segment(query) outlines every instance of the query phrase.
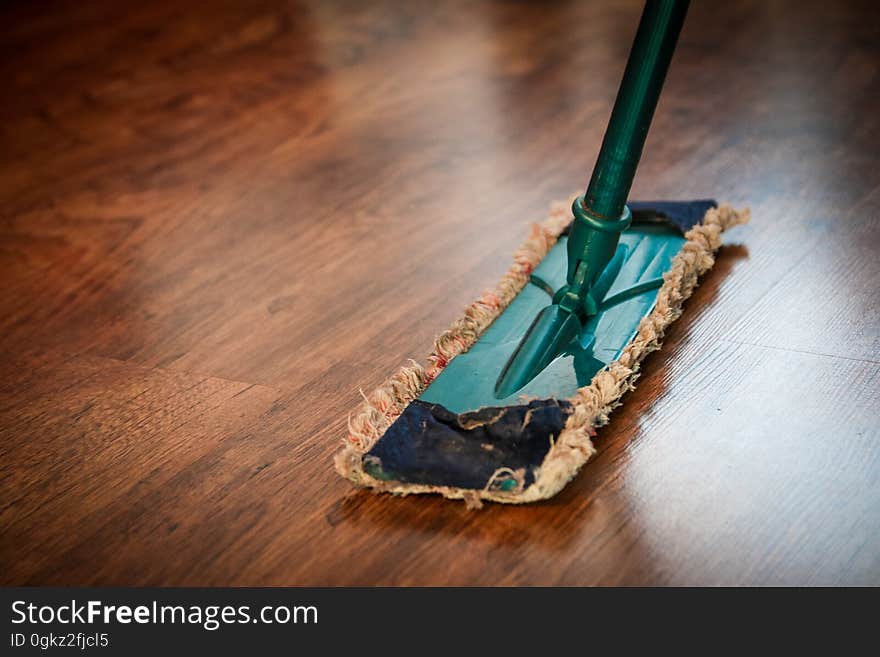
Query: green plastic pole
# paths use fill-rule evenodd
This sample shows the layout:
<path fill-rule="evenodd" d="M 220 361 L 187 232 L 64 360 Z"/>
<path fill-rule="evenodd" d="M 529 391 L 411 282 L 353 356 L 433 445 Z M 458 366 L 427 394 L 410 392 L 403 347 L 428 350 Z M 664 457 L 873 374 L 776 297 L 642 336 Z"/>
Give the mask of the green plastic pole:
<path fill-rule="evenodd" d="M 573 204 L 574 221 L 568 244 L 568 285 L 559 291 L 557 301 L 565 311 L 581 315 L 595 314 L 595 301 L 589 295 L 590 289 L 615 252 L 620 234 L 630 224 L 630 215 L 625 205 L 650 125 L 688 8 L 689 0 L 648 0 L 640 21 L 599 155 L 586 193 Z"/>
<path fill-rule="evenodd" d="M 505 398 L 526 385 L 564 350 L 579 333 L 586 321 L 596 314 L 605 292 L 593 289 L 600 276 L 612 260 L 618 246 L 620 235 L 630 224 L 631 216 L 626 203 L 645 140 L 688 8 L 689 0 L 648 0 L 642 15 L 597 161 L 586 193 L 574 201 L 573 208 L 574 219 L 567 243 L 567 284 L 557 291 L 550 306 L 545 307 L 537 316 L 498 378 L 495 388 L 497 398 Z"/>
<path fill-rule="evenodd" d="M 584 209 L 591 215 L 601 219 L 616 220 L 622 215 L 649 128 L 688 8 L 689 0 L 648 0 L 638 28 L 597 161 L 585 195 Z"/>

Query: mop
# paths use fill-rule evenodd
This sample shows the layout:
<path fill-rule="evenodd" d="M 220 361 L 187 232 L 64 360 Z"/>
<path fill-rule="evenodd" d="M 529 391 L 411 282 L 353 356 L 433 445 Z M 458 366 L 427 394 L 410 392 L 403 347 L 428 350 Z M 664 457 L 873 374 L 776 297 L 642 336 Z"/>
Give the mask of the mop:
<path fill-rule="evenodd" d="M 595 453 L 593 438 L 637 378 L 643 358 L 660 348 L 665 329 L 680 315 L 700 276 L 712 267 L 723 230 L 748 221 L 750 214 L 710 200 L 626 203 L 645 140 L 687 10 L 687 0 L 647 0 L 587 192 L 575 198 L 570 209 L 557 203 L 514 255 L 513 265 L 494 290 L 486 292 L 466 309 L 464 315 L 437 338 L 426 365 L 406 364 L 368 397 L 349 418 L 347 438 L 335 461 L 338 472 L 359 486 L 394 494 L 435 493 L 479 507 L 483 502 L 524 503 L 550 498 L 561 490 Z"/>

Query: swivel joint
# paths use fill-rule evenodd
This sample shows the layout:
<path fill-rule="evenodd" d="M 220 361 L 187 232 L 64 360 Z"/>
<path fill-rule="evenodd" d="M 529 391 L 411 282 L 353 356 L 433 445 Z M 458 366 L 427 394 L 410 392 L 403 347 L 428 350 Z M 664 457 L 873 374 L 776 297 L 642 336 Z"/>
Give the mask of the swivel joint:
<path fill-rule="evenodd" d="M 614 220 L 599 218 L 590 213 L 584 205 L 584 195 L 575 200 L 572 207 L 574 219 L 567 243 L 568 264 L 567 275 L 567 284 L 558 290 L 554 297 L 554 302 L 568 312 L 582 319 L 597 314 L 597 304 L 603 300 L 592 298 L 590 292 L 597 279 L 615 254 L 621 233 L 629 227 L 632 217 L 630 210 L 624 204 L 622 216 Z"/>

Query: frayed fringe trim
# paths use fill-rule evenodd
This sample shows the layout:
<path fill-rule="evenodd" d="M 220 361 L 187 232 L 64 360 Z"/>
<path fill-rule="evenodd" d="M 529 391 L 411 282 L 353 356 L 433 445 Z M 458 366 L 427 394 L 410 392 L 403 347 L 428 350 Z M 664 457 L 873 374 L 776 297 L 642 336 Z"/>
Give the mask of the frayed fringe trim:
<path fill-rule="evenodd" d="M 436 493 L 452 499 L 463 499 L 470 508 L 479 508 L 484 500 L 506 503 L 526 503 L 553 497 L 568 483 L 596 451 L 591 440 L 597 428 L 607 423 L 611 412 L 618 406 L 623 395 L 634 387 L 641 361 L 650 353 L 660 348 L 665 329 L 681 315 L 683 304 L 697 286 L 698 278 L 714 265 L 714 252 L 721 246 L 723 230 L 750 221 L 749 209 L 738 211 L 727 205 L 708 210 L 702 223 L 685 233 L 686 241 L 666 273 L 653 311 L 642 319 L 637 333 L 618 359 L 594 376 L 590 385 L 582 388 L 570 400 L 574 409 L 564 429 L 555 440 L 530 486 L 507 492 L 489 490 L 495 474 L 481 490 L 380 481 L 367 475 L 362 468 L 361 456 L 369 450 L 410 403 L 419 396 L 455 356 L 468 350 L 485 330 L 503 311 L 528 282 L 530 274 L 547 254 L 572 219 L 567 204 L 553 204 L 548 218 L 532 227 L 529 237 L 514 255 L 514 262 L 495 290 L 486 292 L 466 309 L 464 315 L 438 337 L 424 367 L 412 360 L 367 397 L 348 421 L 348 435 L 343 448 L 335 457 L 336 471 L 357 485 L 395 494 Z"/>

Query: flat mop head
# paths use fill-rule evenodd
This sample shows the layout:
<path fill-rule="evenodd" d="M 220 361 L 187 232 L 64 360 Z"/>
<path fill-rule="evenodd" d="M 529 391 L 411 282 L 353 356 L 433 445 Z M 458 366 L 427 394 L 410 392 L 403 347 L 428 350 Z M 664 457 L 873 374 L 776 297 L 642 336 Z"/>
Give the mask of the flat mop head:
<path fill-rule="evenodd" d="M 512 376 L 508 370 L 521 346 L 521 339 L 540 322 L 554 294 L 566 281 L 566 242 L 572 215 L 564 205 L 555 206 L 544 223 L 534 225 L 530 237 L 514 256 L 514 264 L 496 288 L 466 308 L 465 315 L 438 337 L 425 365 L 405 366 L 369 396 L 349 419 L 349 434 L 336 460 L 337 471 L 358 485 L 396 494 L 437 493 L 479 506 L 482 500 L 520 504 L 548 498 L 558 493 L 595 452 L 591 438 L 636 379 L 641 360 L 659 347 L 665 328 L 680 315 L 682 304 L 695 288 L 699 277 L 713 265 L 723 230 L 748 220 L 749 213 L 706 201 L 629 204 L 633 224 L 622 233 L 614 255 L 594 288 L 596 309 L 587 322 L 572 326 L 563 343 L 544 356 L 537 375 Z"/>

